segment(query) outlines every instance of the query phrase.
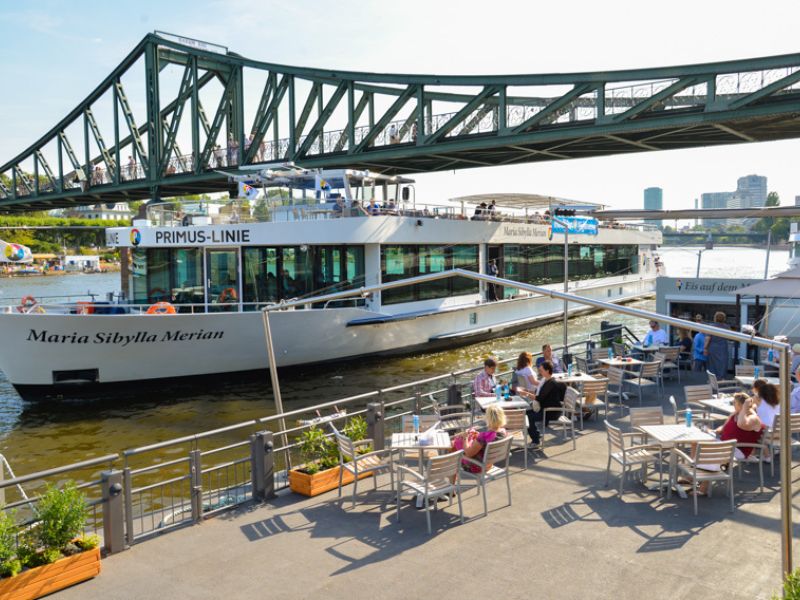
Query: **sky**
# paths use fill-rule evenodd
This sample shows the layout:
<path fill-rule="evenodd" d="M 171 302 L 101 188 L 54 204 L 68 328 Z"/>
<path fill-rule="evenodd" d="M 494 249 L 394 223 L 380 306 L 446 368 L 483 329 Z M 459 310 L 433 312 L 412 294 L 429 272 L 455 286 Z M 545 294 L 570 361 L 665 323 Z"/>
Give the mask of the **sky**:
<path fill-rule="evenodd" d="M 787 1 L 763 2 L 675 0 L 657 5 L 623 0 L 612 3 L 574 0 L 567 3 L 442 1 L 291 1 L 223 0 L 104 2 L 40 0 L 33 4 L 0 0 L 0 81 L 4 82 L 0 103 L 0 164 L 17 154 L 59 121 L 100 83 L 148 31 L 161 30 L 220 44 L 246 57 L 282 64 L 377 72 L 460 74 L 549 73 L 654 67 L 800 52 L 796 34 L 800 3 Z M 778 192 L 784 205 L 800 194 L 797 160 L 800 140 L 642 153 L 632 155 L 472 169 L 416 177 L 418 199 L 430 202 L 474 193 L 529 192 L 603 203 L 619 208 L 641 208 L 644 187 L 663 187 L 665 208 L 691 207 L 702 192 L 735 190 L 737 177 L 753 173 L 768 176 L 768 190 Z"/>

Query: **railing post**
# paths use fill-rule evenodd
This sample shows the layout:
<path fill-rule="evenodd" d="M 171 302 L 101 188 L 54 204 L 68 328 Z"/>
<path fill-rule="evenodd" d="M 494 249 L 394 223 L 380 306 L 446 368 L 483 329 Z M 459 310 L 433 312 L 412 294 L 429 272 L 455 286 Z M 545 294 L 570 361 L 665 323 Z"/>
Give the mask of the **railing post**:
<path fill-rule="evenodd" d="M 199 522 L 202 518 L 202 461 L 201 450 L 192 450 L 190 453 L 190 463 L 191 503 L 192 517 L 195 522 Z"/>
<path fill-rule="evenodd" d="M 2 486 L 5 476 L 5 464 L 3 464 L 4 459 L 0 459 L 0 486 Z M 5 487 L 0 487 L 0 507 L 5 505 Z"/>
<path fill-rule="evenodd" d="M 250 436 L 251 452 L 252 496 L 254 500 L 261 501 L 271 498 L 275 496 L 274 466 L 274 448 L 273 435 L 272 431 L 261 431 Z"/>
<path fill-rule="evenodd" d="M 414 409 L 413 414 L 420 415 L 422 411 L 421 402 L 421 393 L 418 391 L 414 391 Z"/>
<path fill-rule="evenodd" d="M 123 505 L 124 501 L 122 480 L 124 475 L 118 470 L 101 472 L 103 529 L 104 548 L 108 555 L 125 550 L 125 526 Z"/>
<path fill-rule="evenodd" d="M 385 441 L 385 432 L 382 403 L 379 402 L 367 403 L 367 411 L 366 415 L 367 427 L 367 437 L 373 440 L 373 450 L 380 450 L 384 449 Z"/>
<path fill-rule="evenodd" d="M 130 467 L 126 466 L 123 471 L 124 512 L 126 524 L 126 538 L 128 546 L 133 545 L 135 539 L 132 494 L 132 476 Z"/>

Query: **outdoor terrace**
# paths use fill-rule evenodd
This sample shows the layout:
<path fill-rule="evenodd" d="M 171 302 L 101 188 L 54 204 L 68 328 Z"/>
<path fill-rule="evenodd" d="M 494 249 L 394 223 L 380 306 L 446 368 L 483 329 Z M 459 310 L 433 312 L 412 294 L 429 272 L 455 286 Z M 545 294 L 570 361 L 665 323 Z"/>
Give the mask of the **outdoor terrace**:
<path fill-rule="evenodd" d="M 432 515 L 433 535 L 427 535 L 424 514 L 404 501 L 399 524 L 388 476 L 379 476 L 377 492 L 369 481 L 362 483 L 355 508 L 350 503 L 350 485 L 339 500 L 335 491 L 308 500 L 285 490 L 263 503 L 245 499 L 239 505 L 201 523 L 178 528 L 167 535 L 149 535 L 147 541 L 105 559 L 100 577 L 59 594 L 59 598 L 134 598 L 305 597 L 400 598 L 433 595 L 448 597 L 490 595 L 511 598 L 641 597 L 768 598 L 779 588 L 781 574 L 779 480 L 765 469 L 765 488 L 760 494 L 757 468 L 751 466 L 735 479 L 735 512 L 731 513 L 725 492 L 719 488 L 712 498 L 700 498 L 699 516 L 693 516 L 691 499 L 661 497 L 631 477 L 621 498 L 616 493 L 615 469 L 609 487 L 605 486 L 607 443 L 602 419 L 585 421 L 575 449 L 558 434 L 548 434 L 545 450 L 534 452 L 525 471 L 521 451 L 512 452 L 511 503 L 509 507 L 503 481 L 488 484 L 489 515 L 482 517 L 482 502 L 473 490 L 464 495 L 465 524 L 459 524 L 457 509 L 444 504 Z M 667 380 L 664 396 L 645 395 L 644 406 L 661 406 L 670 421 L 672 411 L 667 399 L 673 394 L 681 404 L 684 384 L 705 383 L 705 374 L 683 372 L 681 384 Z M 612 408 L 608 419 L 627 432 L 629 417 Z"/>

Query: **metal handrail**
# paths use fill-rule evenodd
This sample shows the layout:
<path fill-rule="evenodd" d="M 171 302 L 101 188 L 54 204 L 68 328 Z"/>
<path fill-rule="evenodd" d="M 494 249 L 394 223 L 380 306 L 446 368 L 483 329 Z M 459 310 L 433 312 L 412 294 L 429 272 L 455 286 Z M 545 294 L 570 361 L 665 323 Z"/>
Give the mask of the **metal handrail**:
<path fill-rule="evenodd" d="M 67 465 L 16 477 L 6 481 L 0 482 L 0 488 L 15 486 L 32 481 L 39 480 L 70 471 L 107 464 L 111 465 L 119 458 L 119 454 L 109 454 L 104 456 L 94 458 Z"/>

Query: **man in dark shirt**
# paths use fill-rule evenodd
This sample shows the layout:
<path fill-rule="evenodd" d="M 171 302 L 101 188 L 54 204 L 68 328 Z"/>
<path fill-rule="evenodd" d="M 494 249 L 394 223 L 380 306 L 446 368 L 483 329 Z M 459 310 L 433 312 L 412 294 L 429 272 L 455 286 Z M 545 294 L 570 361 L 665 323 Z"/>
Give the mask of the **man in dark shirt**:
<path fill-rule="evenodd" d="M 529 392 L 520 388 L 517 393 L 525 398 L 538 400 L 542 410 L 546 408 L 558 408 L 562 406 L 566 388 L 564 384 L 553 379 L 553 366 L 551 362 L 545 361 L 538 366 L 540 378 L 540 384 L 535 393 Z M 531 437 L 533 446 L 539 446 L 541 439 L 540 433 L 536 427 L 536 422 L 542 418 L 542 414 L 529 409 L 526 413 L 528 418 L 528 432 Z M 557 412 L 545 413 L 547 422 L 559 416 Z"/>

